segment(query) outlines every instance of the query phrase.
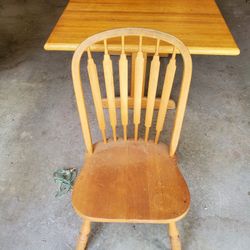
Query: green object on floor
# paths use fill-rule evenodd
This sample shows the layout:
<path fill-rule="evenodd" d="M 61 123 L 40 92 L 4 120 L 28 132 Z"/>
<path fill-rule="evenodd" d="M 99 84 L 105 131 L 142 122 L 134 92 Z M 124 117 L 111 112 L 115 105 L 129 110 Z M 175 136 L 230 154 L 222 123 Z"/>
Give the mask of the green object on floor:
<path fill-rule="evenodd" d="M 72 189 L 74 182 L 75 179 L 77 175 L 77 171 L 76 168 L 71 168 L 67 169 L 59 169 L 54 172 L 53 175 L 55 183 L 59 184 L 60 185 L 59 189 L 56 194 L 55 197 L 59 197 L 67 193 Z"/>

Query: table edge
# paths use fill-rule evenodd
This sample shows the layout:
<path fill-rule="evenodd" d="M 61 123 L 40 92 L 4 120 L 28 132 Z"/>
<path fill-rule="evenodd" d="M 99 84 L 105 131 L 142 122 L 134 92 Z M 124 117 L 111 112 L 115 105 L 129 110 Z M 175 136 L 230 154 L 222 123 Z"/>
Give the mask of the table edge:
<path fill-rule="evenodd" d="M 188 48 L 190 52 L 190 54 L 195 55 L 221 55 L 236 56 L 240 54 L 240 49 L 237 47 L 230 48 L 212 47 L 196 47 L 188 46 Z M 49 42 L 45 43 L 44 48 L 47 51 L 75 51 L 76 49 L 79 45 L 78 43 L 73 44 L 57 43 L 47 43 Z M 168 52 L 172 52 L 170 51 L 165 51 Z"/>

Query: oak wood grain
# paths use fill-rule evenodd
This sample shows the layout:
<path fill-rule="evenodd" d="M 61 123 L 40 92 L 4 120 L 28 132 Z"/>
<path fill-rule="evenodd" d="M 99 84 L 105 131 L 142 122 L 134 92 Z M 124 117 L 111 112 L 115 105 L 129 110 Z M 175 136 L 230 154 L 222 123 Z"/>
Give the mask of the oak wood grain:
<path fill-rule="evenodd" d="M 214 0 L 188 0 L 181 0 L 177 1 L 173 0 L 159 0 L 156 5 L 153 0 L 119 0 L 115 1 L 107 0 L 70 0 L 68 4 L 49 37 L 45 45 L 45 50 L 53 50 L 74 51 L 81 42 L 88 37 L 96 33 L 110 29 L 128 27 L 140 27 L 153 29 L 172 34 L 182 40 L 192 54 L 225 55 L 238 55 L 240 51 L 231 34 Z M 125 48 L 128 51 L 137 51 L 137 40 L 131 37 L 127 40 L 127 44 Z M 114 39 L 110 45 L 110 49 L 120 50 L 120 40 Z M 155 45 L 150 41 L 145 41 L 147 46 L 142 50 L 154 52 Z M 95 50 L 103 51 L 103 44 L 98 44 L 91 49 Z M 171 52 L 171 47 L 164 46 L 160 51 Z"/>
<path fill-rule="evenodd" d="M 106 143 L 99 143 L 94 147 L 94 151 L 92 155 L 87 155 L 84 166 L 74 186 L 72 199 L 73 205 L 76 210 L 80 215 L 93 221 L 139 222 L 156 223 L 168 223 L 172 221 L 178 220 L 186 214 L 189 208 L 190 197 L 187 185 L 178 168 L 176 157 L 169 157 L 167 145 L 163 144 L 154 144 L 154 141 L 145 142 L 141 139 L 136 142 L 130 139 L 126 141 L 122 139 L 118 139 L 115 143 L 112 139 Z"/>

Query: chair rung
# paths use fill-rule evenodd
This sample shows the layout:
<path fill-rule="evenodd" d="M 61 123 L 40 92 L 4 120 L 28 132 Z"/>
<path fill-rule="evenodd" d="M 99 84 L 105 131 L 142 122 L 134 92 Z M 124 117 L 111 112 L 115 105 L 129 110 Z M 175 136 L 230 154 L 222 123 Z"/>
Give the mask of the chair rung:
<path fill-rule="evenodd" d="M 130 97 L 128 97 L 128 108 L 133 109 L 134 98 Z M 176 105 L 174 101 L 173 100 L 169 100 L 168 105 L 168 109 L 175 109 L 176 107 Z M 141 108 L 144 109 L 146 109 L 147 103 L 147 99 L 148 98 L 144 97 L 142 99 L 142 104 Z M 155 109 L 159 109 L 160 103 L 161 98 L 156 98 L 155 101 Z M 108 108 L 108 100 L 105 98 L 102 99 L 103 108 Z M 120 98 L 116 96 L 115 101 L 116 108 L 120 108 Z"/>

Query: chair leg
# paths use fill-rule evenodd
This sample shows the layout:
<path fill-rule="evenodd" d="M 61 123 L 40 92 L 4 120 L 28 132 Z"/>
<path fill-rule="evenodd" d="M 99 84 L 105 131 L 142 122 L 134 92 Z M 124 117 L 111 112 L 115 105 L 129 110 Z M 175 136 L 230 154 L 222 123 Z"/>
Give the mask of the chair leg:
<path fill-rule="evenodd" d="M 76 249 L 78 250 L 82 250 L 86 249 L 86 247 L 88 239 L 89 234 L 91 229 L 91 225 L 90 221 L 85 219 L 85 220 L 82 226 L 78 240 L 77 247 Z"/>
<path fill-rule="evenodd" d="M 181 250 L 181 244 L 179 236 L 179 233 L 177 228 L 176 223 L 170 223 L 169 226 L 169 233 L 171 244 L 172 250 Z"/>

